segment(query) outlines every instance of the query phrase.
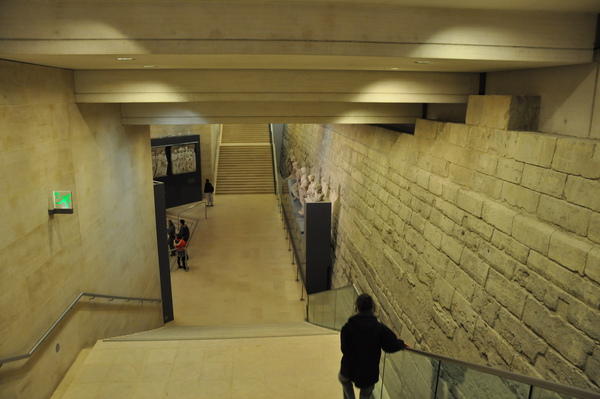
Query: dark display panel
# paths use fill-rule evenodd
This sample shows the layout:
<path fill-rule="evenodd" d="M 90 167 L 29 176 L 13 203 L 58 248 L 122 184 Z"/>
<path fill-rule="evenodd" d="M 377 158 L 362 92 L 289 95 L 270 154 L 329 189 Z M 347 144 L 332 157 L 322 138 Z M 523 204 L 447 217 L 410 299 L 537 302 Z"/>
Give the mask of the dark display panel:
<path fill-rule="evenodd" d="M 202 200 L 202 182 L 200 162 L 200 135 L 186 135 L 151 139 L 151 143 L 153 176 L 154 180 L 164 183 L 166 208 L 169 208 Z"/>

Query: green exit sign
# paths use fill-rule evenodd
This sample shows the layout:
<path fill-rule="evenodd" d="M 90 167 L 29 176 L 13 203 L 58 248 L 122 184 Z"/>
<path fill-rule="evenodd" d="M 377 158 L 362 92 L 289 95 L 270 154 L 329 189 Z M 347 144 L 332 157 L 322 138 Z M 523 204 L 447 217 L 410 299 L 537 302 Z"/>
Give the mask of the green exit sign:
<path fill-rule="evenodd" d="M 73 213 L 73 209 L 72 192 L 70 191 L 53 191 L 52 198 L 53 204 L 53 208 L 50 213 Z"/>

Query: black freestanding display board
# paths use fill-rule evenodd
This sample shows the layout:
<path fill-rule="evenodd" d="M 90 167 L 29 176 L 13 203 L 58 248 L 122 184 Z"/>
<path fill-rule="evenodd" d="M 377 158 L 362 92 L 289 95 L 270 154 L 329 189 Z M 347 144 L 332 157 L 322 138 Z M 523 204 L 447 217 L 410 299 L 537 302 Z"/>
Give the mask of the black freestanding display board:
<path fill-rule="evenodd" d="M 200 161 L 200 135 L 186 135 L 151 139 L 153 166 L 153 179 L 164 183 L 166 207 L 169 208 L 202 200 L 203 191 Z"/>
<path fill-rule="evenodd" d="M 313 202 L 307 199 L 305 205 L 305 213 L 304 217 L 305 225 L 304 238 L 303 242 L 305 247 L 304 252 L 306 257 L 304 274 L 307 292 L 309 294 L 328 290 L 328 275 L 331 264 L 330 251 L 331 219 L 331 202 L 327 201 L 317 202 Z"/>
<path fill-rule="evenodd" d="M 329 277 L 331 266 L 331 202 L 327 200 L 319 202 L 306 201 L 304 215 L 300 215 L 301 204 L 299 200 L 295 200 L 291 195 L 291 188 L 295 180 L 284 180 L 280 190 L 284 214 L 295 256 L 308 294 L 312 294 L 330 289 Z"/>

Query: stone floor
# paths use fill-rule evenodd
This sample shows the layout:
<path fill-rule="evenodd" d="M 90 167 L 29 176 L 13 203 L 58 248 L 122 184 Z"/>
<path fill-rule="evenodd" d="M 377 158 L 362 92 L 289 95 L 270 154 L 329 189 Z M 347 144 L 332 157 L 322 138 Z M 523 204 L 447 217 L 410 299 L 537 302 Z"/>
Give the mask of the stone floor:
<path fill-rule="evenodd" d="M 337 377 L 340 359 L 339 336 L 336 332 L 313 336 L 245 337 L 222 339 L 194 339 L 134 342 L 103 341 L 81 355 L 78 364 L 60 386 L 53 399 L 82 399 L 245 398 L 265 399 L 270 398 L 334 398 L 342 396 Z M 207 209 L 208 219 L 204 219 L 204 206 L 198 206 L 180 216 L 191 221 L 197 220 L 189 250 L 189 272 L 176 269 L 172 274 L 175 321 L 167 324 L 167 328 L 198 326 L 238 329 L 242 326 L 275 323 L 304 323 L 306 304 L 301 286 L 296 280 L 296 271 L 292 262 L 275 195 L 230 196 L 215 197 L 215 206 Z M 168 211 L 176 216 L 186 206 Z"/>
<path fill-rule="evenodd" d="M 304 321 L 306 301 L 301 301 L 302 287 L 296 280 L 295 266 L 291 264 L 292 254 L 289 250 L 275 195 L 224 195 L 215 197 L 215 206 L 207 208 L 208 219 L 204 219 L 204 205 L 198 206 L 180 215 L 181 218 L 195 219 L 199 222 L 195 227 L 191 225 L 193 232 L 189 249 L 189 273 L 178 269 L 172 273 L 175 325 L 206 325 L 255 324 Z M 175 216 L 189 206 L 169 209 L 169 214 Z"/>

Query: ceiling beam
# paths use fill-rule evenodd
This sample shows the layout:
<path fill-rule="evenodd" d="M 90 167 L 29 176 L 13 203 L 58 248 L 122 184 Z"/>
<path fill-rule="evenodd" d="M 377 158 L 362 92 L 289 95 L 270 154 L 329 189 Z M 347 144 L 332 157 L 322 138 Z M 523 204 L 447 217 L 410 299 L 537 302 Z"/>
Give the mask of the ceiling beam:
<path fill-rule="evenodd" d="M 500 67 L 511 68 L 510 62 L 544 66 L 592 61 L 597 14 L 400 7 L 391 5 L 310 3 L 306 2 L 172 1 L 58 1 L 48 2 L 0 1 L 0 58 L 36 63 L 36 57 L 48 65 L 81 69 L 116 68 L 115 54 L 140 57 L 159 68 L 212 68 L 210 60 L 218 61 L 219 56 L 235 57 L 244 55 L 273 56 L 269 69 L 289 68 L 295 57 L 315 56 L 315 61 L 323 61 L 319 57 L 377 57 L 389 61 L 384 67 L 418 71 L 422 66 L 413 63 L 423 58 L 432 61 L 429 70 L 438 71 L 448 67 L 445 62 L 455 60 L 467 60 L 477 62 L 480 73 Z M 137 62 L 120 64 L 119 68 L 139 69 L 144 66 Z M 100 58 L 104 63 L 94 65 L 89 60 L 108 55 L 111 60 Z M 243 68 L 246 58 L 238 58 L 237 66 Z M 378 69 L 382 67 L 381 59 L 370 68 Z M 364 60 L 361 68 L 369 68 L 368 60 Z M 311 67 L 327 68 L 326 63 Z M 303 68 L 311 66 L 304 59 Z"/>
<path fill-rule="evenodd" d="M 116 103 L 145 102 L 250 101 L 274 101 L 352 102 L 394 103 L 423 102 L 466 103 L 468 95 L 479 93 L 479 74 L 469 73 L 372 72 L 362 71 L 264 70 L 157 70 L 135 71 L 123 70 L 103 71 L 75 71 L 75 97 L 77 102 L 112 102 Z"/>
<path fill-rule="evenodd" d="M 259 102 L 251 104 L 247 102 L 203 102 L 199 103 L 164 103 L 142 104 L 122 104 L 122 118 L 123 124 L 130 125 L 163 124 L 220 124 L 243 123 L 379 123 L 404 124 L 415 123 L 416 119 L 422 117 L 422 107 L 417 104 L 382 104 L 294 102 Z"/>

